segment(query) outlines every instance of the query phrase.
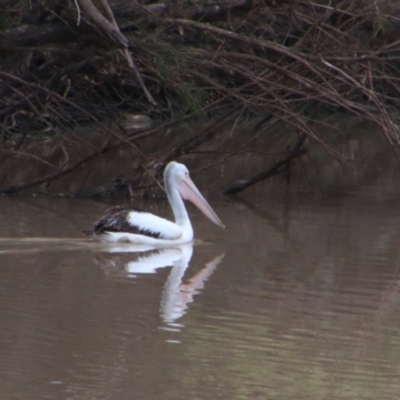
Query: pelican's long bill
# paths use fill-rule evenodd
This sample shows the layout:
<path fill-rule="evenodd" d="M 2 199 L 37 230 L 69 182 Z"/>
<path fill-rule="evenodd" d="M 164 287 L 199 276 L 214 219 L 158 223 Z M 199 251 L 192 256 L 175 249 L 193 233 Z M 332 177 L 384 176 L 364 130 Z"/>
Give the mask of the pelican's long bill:
<path fill-rule="evenodd" d="M 186 176 L 179 185 L 178 189 L 183 199 L 189 200 L 199 208 L 204 214 L 208 218 L 217 225 L 224 229 L 225 227 L 224 225 L 217 215 L 197 188 L 189 176 Z"/>

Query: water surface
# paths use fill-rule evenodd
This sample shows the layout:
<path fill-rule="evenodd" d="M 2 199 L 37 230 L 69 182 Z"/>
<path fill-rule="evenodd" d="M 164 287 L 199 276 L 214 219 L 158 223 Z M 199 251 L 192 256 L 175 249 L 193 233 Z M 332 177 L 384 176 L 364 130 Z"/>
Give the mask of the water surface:
<path fill-rule="evenodd" d="M 225 201 L 215 198 L 209 199 L 228 228 L 223 232 L 191 208 L 196 235 L 206 243 L 136 254 L 128 245 L 112 249 L 81 236 L 80 229 L 90 227 L 108 206 L 94 201 L 36 198 L 0 198 L 0 210 L 2 225 L 0 245 L 0 385 L 3 399 L 277 399 L 396 399 L 400 392 L 400 246 L 400 218 L 399 195 L 393 182 L 386 187 L 366 187 L 324 197 L 284 195 L 252 196 L 250 201 Z M 169 207 L 162 201 L 149 201 L 139 205 L 169 217 Z"/>

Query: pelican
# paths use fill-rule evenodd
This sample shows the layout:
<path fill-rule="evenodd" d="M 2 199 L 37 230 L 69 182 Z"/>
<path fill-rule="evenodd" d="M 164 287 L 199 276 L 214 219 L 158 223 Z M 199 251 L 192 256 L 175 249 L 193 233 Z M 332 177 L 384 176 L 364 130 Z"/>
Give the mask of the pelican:
<path fill-rule="evenodd" d="M 126 242 L 143 245 L 160 246 L 178 245 L 193 242 L 193 229 L 183 199 L 189 200 L 194 204 L 214 223 L 224 229 L 224 225 L 192 181 L 186 166 L 173 161 L 166 166 L 164 173 L 164 183 L 167 196 L 175 218 L 175 222 L 168 221 L 153 214 L 128 207 L 118 206 L 109 209 L 106 215 L 95 224 L 93 231 L 89 231 L 95 238 L 107 243 Z"/>

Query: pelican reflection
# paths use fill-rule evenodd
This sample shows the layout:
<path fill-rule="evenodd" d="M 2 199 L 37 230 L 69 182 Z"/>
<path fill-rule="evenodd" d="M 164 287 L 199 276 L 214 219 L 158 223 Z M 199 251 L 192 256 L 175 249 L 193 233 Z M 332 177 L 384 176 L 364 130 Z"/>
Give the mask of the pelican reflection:
<path fill-rule="evenodd" d="M 165 248 L 149 249 L 145 247 L 139 248 L 136 246 L 125 245 L 108 249 L 108 252 L 129 254 L 130 260 L 125 261 L 123 267 L 123 272 L 127 278 L 135 278 L 143 274 L 155 274 L 159 268 L 172 267 L 163 291 L 160 309 L 160 315 L 164 322 L 173 330 L 182 327 L 176 323 L 186 312 L 189 304 L 194 301 L 194 296 L 199 293 L 199 290 L 203 289 L 206 281 L 212 274 L 225 255 L 221 254 L 210 261 L 198 272 L 184 282 L 185 273 L 189 266 L 193 253 L 193 244 L 186 244 L 177 246 Z M 117 266 L 114 261 L 113 266 Z"/>

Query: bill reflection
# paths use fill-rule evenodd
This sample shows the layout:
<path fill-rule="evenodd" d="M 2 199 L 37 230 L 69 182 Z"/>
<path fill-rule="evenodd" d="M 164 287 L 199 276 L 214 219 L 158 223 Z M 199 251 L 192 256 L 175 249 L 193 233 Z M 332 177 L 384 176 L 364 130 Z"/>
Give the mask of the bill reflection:
<path fill-rule="evenodd" d="M 198 294 L 223 258 L 225 254 L 221 254 L 205 264 L 203 268 L 194 275 L 189 278 L 186 273 L 193 255 L 193 244 L 186 244 L 172 247 L 155 249 L 139 248 L 136 246 L 120 246 L 110 249 L 109 252 L 116 253 L 129 253 L 130 260 L 118 268 L 118 276 L 121 276 L 121 268 L 126 278 L 135 279 L 140 275 L 157 273 L 158 269 L 167 267 L 171 267 L 171 271 L 166 282 L 162 293 L 160 311 L 160 316 L 166 325 L 163 329 L 174 331 L 178 331 L 184 326 L 177 322 L 186 314 L 189 303 L 194 302 L 194 296 Z M 106 267 L 108 273 L 110 273 L 110 266 L 115 272 L 116 263 L 114 259 L 114 262 Z"/>

